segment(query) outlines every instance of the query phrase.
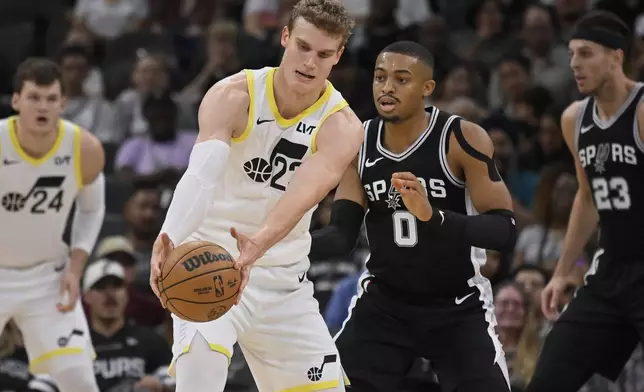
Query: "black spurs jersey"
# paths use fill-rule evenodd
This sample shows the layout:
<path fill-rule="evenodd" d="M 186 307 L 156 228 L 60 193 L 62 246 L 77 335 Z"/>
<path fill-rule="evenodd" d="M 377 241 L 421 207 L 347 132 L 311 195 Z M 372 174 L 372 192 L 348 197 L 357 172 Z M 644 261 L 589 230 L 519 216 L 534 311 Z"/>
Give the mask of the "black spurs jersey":
<path fill-rule="evenodd" d="M 620 109 L 610 119 L 603 121 L 598 115 L 594 99 L 590 97 L 586 98 L 577 119 L 575 138 L 575 144 L 581 164 L 586 174 L 600 219 L 600 250 L 602 258 L 618 263 L 622 259 L 644 261 L 644 248 L 641 243 L 644 230 L 644 143 L 640 137 L 636 111 L 638 105 L 642 100 L 644 93 L 644 83 L 637 83 Z"/>
<path fill-rule="evenodd" d="M 395 154 L 384 148 L 384 125 L 380 117 L 365 122 L 365 138 L 359 154 L 358 169 L 367 198 L 368 211 L 364 219 L 371 252 L 366 266 L 374 277 L 386 285 L 405 293 L 416 294 L 427 294 L 433 297 L 451 297 L 470 292 L 474 283 L 472 279 L 479 276 L 479 268 L 486 260 L 485 251 L 468 245 L 462 239 L 439 235 L 425 236 L 419 229 L 420 223 L 406 208 L 398 191 L 391 184 L 392 173 L 409 171 L 415 175 L 425 187 L 432 206 L 462 214 L 476 214 L 464 183 L 448 167 L 446 158 L 449 145 L 449 137 L 452 131 L 451 124 L 462 119 L 431 106 L 427 111 L 430 118 L 428 127 L 414 143 L 403 153 Z"/>
<path fill-rule="evenodd" d="M 118 392 L 131 390 L 132 385 L 147 375 L 157 376 L 163 383 L 167 378 L 167 368 L 171 362 L 172 356 L 169 344 L 160 336 L 154 330 L 128 323 L 119 331 L 110 337 L 106 337 L 92 330 L 91 336 L 96 355 L 94 362 L 94 372 L 100 390 L 106 392 Z"/>

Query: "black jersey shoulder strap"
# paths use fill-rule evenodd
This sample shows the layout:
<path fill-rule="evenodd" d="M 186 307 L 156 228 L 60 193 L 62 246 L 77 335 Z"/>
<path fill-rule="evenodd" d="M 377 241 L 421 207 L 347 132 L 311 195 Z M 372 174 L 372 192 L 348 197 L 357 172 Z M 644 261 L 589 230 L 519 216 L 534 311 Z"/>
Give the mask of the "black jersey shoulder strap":
<path fill-rule="evenodd" d="M 381 125 L 381 117 L 377 117 L 372 119 L 368 120 L 363 123 L 364 133 L 364 137 L 362 145 L 359 153 L 358 162 L 358 172 L 361 178 L 363 172 L 364 164 L 365 160 L 369 157 L 376 148 L 376 144 L 378 139 L 378 135 L 379 129 Z"/>

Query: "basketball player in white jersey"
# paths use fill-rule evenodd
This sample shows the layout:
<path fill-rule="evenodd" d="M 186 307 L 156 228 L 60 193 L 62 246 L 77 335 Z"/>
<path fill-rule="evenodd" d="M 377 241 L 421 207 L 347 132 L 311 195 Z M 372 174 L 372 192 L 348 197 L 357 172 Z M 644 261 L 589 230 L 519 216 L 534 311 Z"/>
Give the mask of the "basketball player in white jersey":
<path fill-rule="evenodd" d="M 173 245 L 193 240 L 208 240 L 221 245 L 233 255 L 242 273 L 242 284 L 251 277 L 237 305 L 219 319 L 206 323 L 193 323 L 174 318 L 174 359 L 171 372 L 176 369 L 177 392 L 220 392 L 224 390 L 228 366 L 235 341 L 239 342 L 261 392 L 292 391 L 344 390 L 344 380 L 337 351 L 313 296 L 313 285 L 304 278 L 309 265 L 310 236 L 308 232 L 312 213 L 316 206 L 339 181 L 343 172 L 357 154 L 362 140 L 361 123 L 341 96 L 326 79 L 331 69 L 339 60 L 354 23 L 340 3 L 334 0 L 301 0 L 293 9 L 288 25 L 282 30 L 281 43 L 285 50 L 280 67 L 244 71 L 212 87 L 203 99 L 199 112 L 200 132 L 186 172 L 177 187 L 160 236 L 153 250 L 151 284 L 156 293 L 160 266 Z"/>
<path fill-rule="evenodd" d="M 0 121 L 0 331 L 11 318 L 22 332 L 32 373 L 49 373 L 60 390 L 66 392 L 99 392 L 93 373 L 91 342 L 86 321 L 79 300 L 79 282 L 87 259 L 99 234 L 104 214 L 104 151 L 97 138 L 74 124 L 60 119 L 64 103 L 61 89 L 60 74 L 56 64 L 46 59 L 29 59 L 20 65 L 15 76 L 12 106 L 18 115 Z M 64 244 L 62 238 L 68 216 L 75 201 L 76 207 L 72 224 L 71 250 Z"/>

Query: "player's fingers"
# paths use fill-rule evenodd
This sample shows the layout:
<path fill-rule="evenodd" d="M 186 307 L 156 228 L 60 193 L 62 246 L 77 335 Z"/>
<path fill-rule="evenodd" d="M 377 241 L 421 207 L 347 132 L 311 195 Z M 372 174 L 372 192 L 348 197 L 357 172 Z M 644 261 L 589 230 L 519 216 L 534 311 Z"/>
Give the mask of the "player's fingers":
<path fill-rule="evenodd" d="M 399 179 L 416 181 L 416 177 L 413 173 L 409 172 L 397 172 L 393 174 L 392 173 L 392 178 Z"/>
<path fill-rule="evenodd" d="M 391 181 L 395 183 L 396 183 L 395 187 L 399 190 L 399 192 L 403 191 L 404 190 L 412 190 L 418 192 L 422 191 L 421 190 L 422 186 L 419 182 L 414 180 L 399 179 L 395 179 Z"/>
<path fill-rule="evenodd" d="M 230 229 L 230 233 L 233 238 L 238 239 L 239 239 L 238 237 L 238 233 L 235 227 L 231 227 Z"/>

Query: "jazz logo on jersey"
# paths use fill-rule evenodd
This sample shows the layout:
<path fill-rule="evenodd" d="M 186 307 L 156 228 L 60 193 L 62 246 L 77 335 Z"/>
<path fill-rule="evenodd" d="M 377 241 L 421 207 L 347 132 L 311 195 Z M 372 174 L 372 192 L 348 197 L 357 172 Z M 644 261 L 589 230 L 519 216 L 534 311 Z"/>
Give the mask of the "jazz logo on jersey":
<path fill-rule="evenodd" d="M 28 201 L 33 201 L 30 212 L 33 214 L 43 214 L 49 210 L 60 211 L 63 205 L 63 191 L 61 188 L 66 176 L 45 176 L 38 178 L 26 195 L 16 192 L 7 192 L 2 196 L 1 203 L 4 209 L 9 212 L 19 212 L 24 209 Z"/>
<path fill-rule="evenodd" d="M 308 369 L 307 373 L 307 377 L 310 381 L 315 382 L 320 381 L 322 378 L 325 365 L 331 363 L 336 363 L 337 359 L 337 355 L 333 354 L 325 355 L 320 366 L 314 366 Z"/>
<path fill-rule="evenodd" d="M 244 163 L 243 168 L 248 177 L 255 182 L 262 183 L 269 181 L 272 188 L 282 191 L 286 189 L 292 173 L 296 168 L 300 166 L 305 155 L 308 149 L 307 145 L 298 144 L 282 138 L 273 149 L 271 153 L 268 161 L 261 157 L 254 158 Z"/>

